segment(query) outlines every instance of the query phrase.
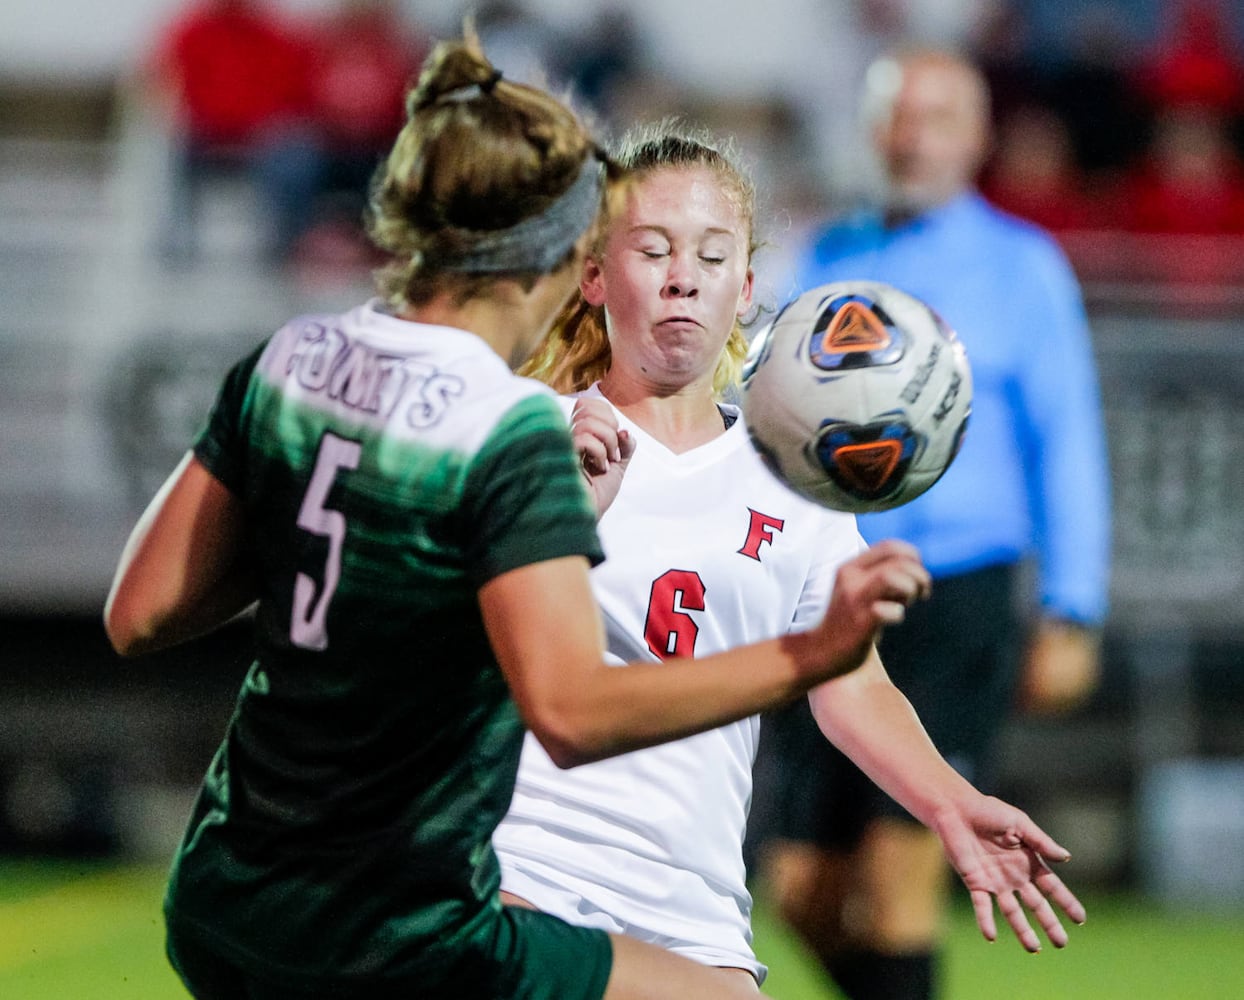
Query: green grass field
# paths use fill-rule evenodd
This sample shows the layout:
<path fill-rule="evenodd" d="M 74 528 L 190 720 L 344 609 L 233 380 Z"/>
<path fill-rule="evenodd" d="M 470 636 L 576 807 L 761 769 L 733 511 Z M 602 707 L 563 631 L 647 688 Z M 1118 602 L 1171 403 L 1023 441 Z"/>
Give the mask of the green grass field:
<path fill-rule="evenodd" d="M 1012 938 L 989 944 L 980 938 L 966 905 L 955 911 L 947 964 L 946 1000 L 1225 1000 L 1244 997 L 1244 911 L 1230 914 L 1165 913 L 1134 899 L 1089 896 L 1089 923 L 1072 931 L 1070 947 L 1029 957 Z M 159 907 L 164 873 L 163 866 L 0 859 L 0 997 L 9 1000 L 181 1000 L 187 997 L 164 961 Z M 772 970 L 765 992 L 776 1000 L 823 1000 L 837 996 L 762 904 L 756 909 L 756 949 Z"/>

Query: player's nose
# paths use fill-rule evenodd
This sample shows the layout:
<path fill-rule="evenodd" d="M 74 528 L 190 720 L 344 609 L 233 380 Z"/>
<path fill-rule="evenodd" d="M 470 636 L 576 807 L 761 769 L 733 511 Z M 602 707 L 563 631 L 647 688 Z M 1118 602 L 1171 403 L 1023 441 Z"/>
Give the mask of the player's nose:
<path fill-rule="evenodd" d="M 686 255 L 674 254 L 669 257 L 669 264 L 665 284 L 665 291 L 667 295 L 674 297 L 691 297 L 698 294 L 698 282 L 694 268 Z"/>

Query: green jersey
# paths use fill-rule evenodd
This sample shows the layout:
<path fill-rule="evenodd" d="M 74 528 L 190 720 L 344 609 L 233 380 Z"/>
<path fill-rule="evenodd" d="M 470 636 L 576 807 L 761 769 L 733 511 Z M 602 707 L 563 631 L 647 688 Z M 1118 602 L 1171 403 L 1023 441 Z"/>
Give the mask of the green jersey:
<path fill-rule="evenodd" d="M 465 331 L 401 321 L 371 302 L 342 316 L 303 317 L 287 325 L 229 374 L 194 454 L 246 507 L 250 553 L 260 586 L 256 654 L 223 742 L 210 768 L 172 871 L 166 907 L 170 922 L 192 929 L 242 968 L 289 982 L 426 976 L 450 962 L 456 948 L 496 916 L 499 873 L 490 838 L 511 800 L 523 728 L 486 636 L 477 600 L 479 586 L 507 570 L 570 554 L 601 560 L 593 507 L 582 482 L 564 416 L 548 388 L 514 374 L 482 340 Z"/>

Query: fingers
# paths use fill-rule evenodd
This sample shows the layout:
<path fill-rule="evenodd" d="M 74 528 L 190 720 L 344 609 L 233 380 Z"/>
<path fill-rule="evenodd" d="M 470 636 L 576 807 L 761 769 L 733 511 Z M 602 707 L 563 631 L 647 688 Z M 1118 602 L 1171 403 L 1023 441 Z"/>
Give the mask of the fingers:
<path fill-rule="evenodd" d="M 607 445 L 596 437 L 573 438 L 575 449 L 586 472 L 593 475 L 606 473 L 614 465 L 625 465 L 634 453 L 636 443 L 625 430 L 619 432 L 617 449 L 611 452 Z"/>
<path fill-rule="evenodd" d="M 921 560 L 918 550 L 907 543 L 892 539 L 881 542 L 871 547 L 857 558 L 857 564 L 862 568 L 877 573 L 881 582 L 888 590 L 887 596 L 901 598 L 906 604 L 929 597 L 932 587 L 931 576 Z"/>
<path fill-rule="evenodd" d="M 875 645 L 880 629 L 900 623 L 905 619 L 907 606 L 931 591 L 931 579 L 914 546 L 899 541 L 884 541 L 847 561 L 838 568 L 828 608 L 819 628 L 830 657 L 824 662 L 832 672 L 822 675 L 822 680 L 856 669 L 864 663 Z"/>
<path fill-rule="evenodd" d="M 1086 908 L 1057 875 L 1045 867 L 1033 880 L 1041 893 L 1060 908 L 1065 914 L 1077 924 L 1083 925 L 1086 920 Z"/>
<path fill-rule="evenodd" d="M 618 440 L 620 456 L 620 460 L 624 462 L 629 460 L 635 452 L 636 444 L 635 440 L 628 430 L 623 429 L 618 431 Z"/>
<path fill-rule="evenodd" d="M 1030 921 L 1030 916 L 1055 948 L 1064 948 L 1070 940 L 1061 920 L 1063 913 L 1078 924 L 1086 922 L 1085 908 L 1046 862 L 1046 856 L 1066 861 L 1070 854 L 1038 828 L 1025 813 L 990 796 L 979 799 L 970 819 L 974 838 L 949 839 L 956 829 L 954 814 L 944 819 L 938 828 L 948 855 L 970 892 L 978 926 L 987 940 L 995 941 L 997 932 L 992 909 L 994 901 L 1024 949 L 1034 953 L 1041 950 L 1041 940 Z"/>
<path fill-rule="evenodd" d="M 927 597 L 931 590 L 931 579 L 915 548 L 907 543 L 888 539 L 868 549 L 840 567 L 834 589 L 833 604 L 855 623 L 855 627 L 871 632 L 877 628 L 901 623 L 905 618 L 907 607 L 915 601 Z"/>
<path fill-rule="evenodd" d="M 991 942 L 996 941 L 997 933 L 993 909 L 993 895 L 986 890 L 971 890 L 970 896 L 978 925 L 986 939 Z"/>
<path fill-rule="evenodd" d="M 1068 935 L 1046 897 L 1034 883 L 1028 883 L 1019 890 L 1020 898 L 1035 918 L 1052 944 L 1057 948 L 1065 947 L 1068 942 Z"/>
<path fill-rule="evenodd" d="M 920 562 L 920 555 L 918 550 L 914 545 L 899 539 L 885 539 L 872 545 L 858 556 L 857 560 L 864 566 L 870 566 L 891 558 L 904 557 L 918 563 Z"/>
<path fill-rule="evenodd" d="M 1023 907 L 1014 894 L 1009 892 L 1002 892 L 996 897 L 998 908 L 1011 927 L 1021 944 L 1028 952 L 1035 953 L 1041 950 L 1040 939 L 1029 923 Z"/>
<path fill-rule="evenodd" d="M 913 560 L 903 556 L 897 556 L 884 563 L 880 570 L 882 581 L 891 594 L 902 598 L 906 605 L 927 597 L 931 591 L 931 577 L 927 570 L 918 559 Z"/>
<path fill-rule="evenodd" d="M 876 623 L 880 625 L 898 624 L 904 620 L 907 606 L 918 600 L 926 598 L 931 591 L 931 579 L 928 572 L 913 552 L 903 551 L 875 553 L 871 550 L 859 559 L 856 568 L 860 573 L 858 584 L 861 598 L 870 602 L 870 609 Z"/>
<path fill-rule="evenodd" d="M 601 473 L 608 469 L 610 460 L 610 454 L 608 446 L 597 437 L 590 435 L 581 435 L 576 433 L 573 438 L 576 452 L 584 469 L 590 474 Z"/>
<path fill-rule="evenodd" d="M 604 473 L 613 462 L 621 462 L 629 459 L 635 448 L 635 442 L 626 431 L 619 430 L 616 419 L 611 409 L 602 400 L 588 399 L 579 399 L 574 406 L 571 417 L 571 430 L 575 448 L 585 469 L 590 473 Z"/>
<path fill-rule="evenodd" d="M 1070 860 L 1070 853 L 1025 816 L 1021 836 L 1022 843 L 1033 855 L 1032 865 L 1033 869 L 1032 882 L 1042 895 L 1052 901 L 1077 924 L 1083 924 L 1086 919 L 1086 910 L 1080 901 L 1054 872 L 1049 867 L 1047 860 L 1062 863 Z"/>
<path fill-rule="evenodd" d="M 1043 873 L 1013 891 L 1000 891 L 995 894 L 983 889 L 971 890 L 971 897 L 978 925 L 987 940 L 994 941 L 997 933 L 992 908 L 995 898 L 998 908 L 1022 945 L 1028 951 L 1034 953 L 1041 951 L 1041 941 L 1029 922 L 1028 913 L 1033 916 L 1052 945 L 1058 949 L 1068 945 L 1069 937 L 1055 909 L 1055 904 L 1078 924 L 1084 923 L 1086 915 L 1084 907 L 1065 885 L 1037 857 L 1035 862 L 1042 865 Z"/>
<path fill-rule="evenodd" d="M 1060 845 L 1043 830 L 1030 820 L 1027 816 L 1023 814 L 1018 831 L 1019 840 L 1034 851 L 1044 859 L 1060 863 L 1070 860 L 1070 852 Z"/>
<path fill-rule="evenodd" d="M 1057 948 L 1064 948 L 1069 942 L 1069 936 L 1050 903 L 1035 886 L 1030 884 L 1019 890 L 1019 899 L 1011 892 L 1000 893 L 995 897 L 984 890 L 972 891 L 971 896 L 978 926 L 986 940 L 996 941 L 997 933 L 992 904 L 996 898 L 998 909 L 1004 917 L 1022 946 L 1030 953 L 1039 953 L 1042 949 L 1040 938 L 1029 922 L 1025 907 L 1031 912 L 1051 943 Z"/>
<path fill-rule="evenodd" d="M 874 620 L 880 626 L 898 625 L 905 620 L 907 604 L 903 602 L 880 600 L 874 602 L 871 607 L 871 613 Z"/>

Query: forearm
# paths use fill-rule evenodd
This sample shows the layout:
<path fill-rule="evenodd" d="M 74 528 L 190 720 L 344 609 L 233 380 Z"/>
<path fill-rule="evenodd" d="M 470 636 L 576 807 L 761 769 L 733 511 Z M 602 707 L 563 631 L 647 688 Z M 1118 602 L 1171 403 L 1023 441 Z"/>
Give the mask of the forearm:
<path fill-rule="evenodd" d="M 633 663 L 624 668 L 590 672 L 573 693 L 573 706 L 567 705 L 566 717 L 578 719 L 577 731 L 588 736 L 590 759 L 638 749 L 674 738 L 683 738 L 787 703 L 807 692 L 810 680 L 830 656 L 806 633 L 796 633 L 699 659 L 681 659 L 659 663 Z M 859 662 L 844 652 L 837 660 L 846 671 Z"/>
<path fill-rule="evenodd" d="M 127 616 L 110 602 L 105 615 L 108 632 L 115 649 L 124 656 L 135 656 L 166 648 L 209 632 L 249 609 L 256 601 L 255 581 L 250 573 L 239 570 L 231 573 L 220 581 L 215 589 L 196 605 L 169 609 L 163 614 L 150 612 L 145 615 Z"/>
<path fill-rule="evenodd" d="M 966 779 L 953 769 L 935 747 L 907 698 L 891 681 L 876 657 L 859 670 L 815 688 L 809 695 L 813 714 L 822 733 L 871 779 L 924 825 L 935 828 L 937 812 L 980 794 Z"/>
<path fill-rule="evenodd" d="M 545 560 L 498 576 L 479 589 L 480 607 L 493 649 L 526 722 L 557 764 L 565 767 L 710 729 L 789 701 L 816 684 L 858 668 L 872 654 L 877 628 L 901 621 L 906 604 L 927 594 L 929 577 L 910 546 L 892 541 L 877 545 L 840 567 L 827 615 L 815 628 L 694 660 L 682 658 L 610 668 L 602 663 L 603 631 L 582 557 Z"/>
<path fill-rule="evenodd" d="M 565 664 L 562 684 L 542 692 L 528 688 L 518 701 L 528 723 L 559 767 L 573 766 L 699 733 L 786 703 L 806 692 L 813 676 L 823 676 L 828 653 L 806 633 L 796 633 L 700 659 L 678 659 L 660 663 L 642 662 L 607 668 Z M 845 650 L 839 660 L 844 671 L 857 663 Z"/>
<path fill-rule="evenodd" d="M 115 649 L 124 655 L 135 655 L 172 645 L 222 624 L 254 602 L 257 590 L 244 549 L 241 504 L 204 468 L 187 455 L 154 499 L 133 531 L 122 554 L 104 610 L 105 629 Z"/>

